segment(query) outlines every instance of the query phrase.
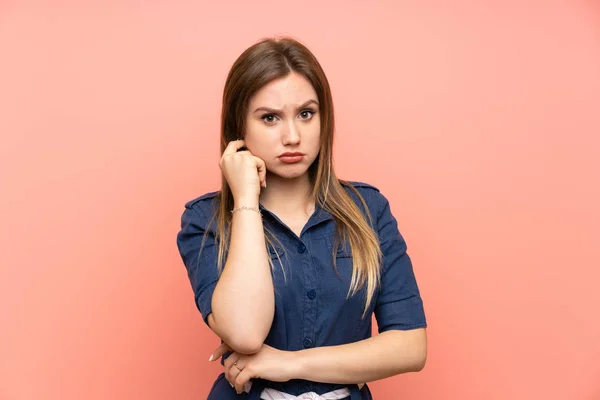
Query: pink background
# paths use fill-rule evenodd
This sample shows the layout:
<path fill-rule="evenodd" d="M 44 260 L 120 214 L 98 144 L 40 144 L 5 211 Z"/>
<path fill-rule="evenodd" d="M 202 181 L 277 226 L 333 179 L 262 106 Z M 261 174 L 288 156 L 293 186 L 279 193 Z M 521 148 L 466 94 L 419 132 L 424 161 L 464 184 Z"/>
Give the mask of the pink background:
<path fill-rule="evenodd" d="M 206 360 L 219 341 L 201 322 L 175 242 L 184 202 L 219 186 L 218 135 L 221 90 L 229 67 L 244 49 L 265 35 L 290 34 L 306 43 L 323 65 L 332 86 L 337 115 L 336 162 L 339 177 L 373 183 L 389 198 L 412 255 L 429 320 L 429 355 L 426 369 L 371 384 L 376 399 L 600 399 L 600 236 L 597 231 L 600 221 L 600 5 L 593 1 L 325 1 L 283 2 L 61 1 L 0 1 L 0 218 L 0 400 L 204 399 L 221 366 Z"/>

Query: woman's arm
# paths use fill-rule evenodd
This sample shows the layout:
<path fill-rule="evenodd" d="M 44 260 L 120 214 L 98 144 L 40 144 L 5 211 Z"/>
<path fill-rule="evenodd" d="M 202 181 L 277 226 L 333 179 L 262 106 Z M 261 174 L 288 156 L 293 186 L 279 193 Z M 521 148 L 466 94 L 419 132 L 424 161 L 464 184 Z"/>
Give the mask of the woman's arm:
<path fill-rule="evenodd" d="M 409 330 L 389 330 L 370 338 L 344 345 L 319 347 L 297 351 L 282 351 L 264 344 L 257 354 L 245 355 L 234 352 L 224 361 L 225 375 L 228 381 L 234 385 L 237 392 L 241 393 L 249 379 L 258 378 L 280 382 L 296 379 L 339 384 L 356 384 L 378 380 L 402 373 L 420 371 L 425 365 L 427 353 L 426 327 Z M 210 356 L 213 361 L 232 349 L 224 343 Z"/>
<path fill-rule="evenodd" d="M 374 381 L 407 372 L 414 372 L 422 370 L 426 364 L 427 347 L 426 328 L 410 330 L 391 330 L 361 341 L 342 345 L 312 348 L 295 352 L 294 378 L 330 383 L 354 383 Z"/>
<path fill-rule="evenodd" d="M 274 315 L 274 291 L 271 274 L 270 266 L 268 261 L 261 217 L 257 212 L 245 210 L 233 213 L 231 239 L 228 257 L 212 297 L 212 312 L 208 317 L 208 323 L 212 330 L 236 351 L 243 354 L 249 354 L 256 353 L 261 347 L 270 329 Z M 240 201 L 236 206 L 258 207 L 258 201 L 254 199 L 255 203 Z"/>
<path fill-rule="evenodd" d="M 259 351 L 271 327 L 274 315 L 274 291 L 269 261 L 267 253 L 262 220 L 260 213 L 252 210 L 239 210 L 233 214 L 231 224 L 231 236 L 228 255 L 223 270 L 214 291 L 211 302 L 212 313 L 207 318 L 210 328 L 236 351 L 246 355 Z M 242 140 L 230 142 L 224 153 L 221 162 L 221 168 L 231 188 L 234 199 L 234 208 L 247 207 L 258 209 L 259 205 L 260 184 L 259 180 L 263 181 L 266 168 L 264 162 L 247 151 L 237 151 L 246 144 Z"/>

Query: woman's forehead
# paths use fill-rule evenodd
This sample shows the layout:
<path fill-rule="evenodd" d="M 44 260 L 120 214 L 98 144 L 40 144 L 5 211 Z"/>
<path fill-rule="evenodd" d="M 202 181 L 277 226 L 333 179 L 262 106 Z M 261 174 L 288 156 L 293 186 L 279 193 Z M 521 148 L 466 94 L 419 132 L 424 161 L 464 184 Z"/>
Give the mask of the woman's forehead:
<path fill-rule="evenodd" d="M 251 99 L 250 104 L 252 110 L 257 107 L 264 106 L 276 109 L 295 109 L 310 100 L 317 100 L 317 95 L 311 83 L 304 76 L 294 73 L 270 82 L 261 88 Z"/>

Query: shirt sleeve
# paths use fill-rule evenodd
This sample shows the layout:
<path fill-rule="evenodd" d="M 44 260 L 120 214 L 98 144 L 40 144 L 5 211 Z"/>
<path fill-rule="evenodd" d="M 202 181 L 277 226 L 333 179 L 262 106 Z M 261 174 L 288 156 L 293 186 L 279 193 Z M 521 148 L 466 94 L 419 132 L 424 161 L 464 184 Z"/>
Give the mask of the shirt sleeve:
<path fill-rule="evenodd" d="M 217 250 L 214 232 L 207 230 L 207 224 L 208 220 L 201 209 L 199 210 L 193 205 L 189 206 L 187 205 L 181 217 L 181 229 L 177 235 L 177 245 L 188 275 L 193 291 L 196 305 L 200 312 L 206 324 L 208 325 L 208 316 L 212 311 L 211 302 L 213 293 L 218 280 L 217 261 Z M 202 249 L 201 253 L 200 250 L 204 237 L 206 237 Z"/>
<path fill-rule="evenodd" d="M 374 311 L 380 333 L 389 330 L 406 330 L 427 327 L 423 304 L 410 258 L 406 251 L 408 246 L 398 229 L 396 220 L 391 212 L 389 202 L 381 193 L 377 193 L 379 208 L 379 216 L 377 222 L 377 227 L 383 258 L 383 262 L 381 274 L 381 285 Z"/>

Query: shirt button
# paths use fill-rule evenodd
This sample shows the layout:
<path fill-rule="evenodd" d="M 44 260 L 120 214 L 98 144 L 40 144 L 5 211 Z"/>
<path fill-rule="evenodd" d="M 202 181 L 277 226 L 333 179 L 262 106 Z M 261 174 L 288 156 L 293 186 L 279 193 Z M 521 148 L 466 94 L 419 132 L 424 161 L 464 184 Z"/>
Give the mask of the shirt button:
<path fill-rule="evenodd" d="M 306 248 L 304 244 L 300 243 L 299 243 L 297 247 L 298 252 L 301 253 L 305 252 L 306 250 Z"/>
<path fill-rule="evenodd" d="M 306 348 L 308 348 L 312 346 L 313 342 L 310 338 L 305 338 L 303 342 L 303 346 Z"/>
<path fill-rule="evenodd" d="M 307 297 L 310 299 L 314 299 L 316 296 L 316 291 L 314 290 L 309 290 L 307 293 Z"/>

